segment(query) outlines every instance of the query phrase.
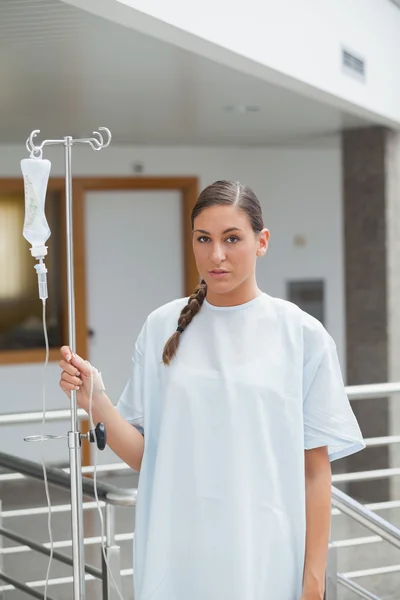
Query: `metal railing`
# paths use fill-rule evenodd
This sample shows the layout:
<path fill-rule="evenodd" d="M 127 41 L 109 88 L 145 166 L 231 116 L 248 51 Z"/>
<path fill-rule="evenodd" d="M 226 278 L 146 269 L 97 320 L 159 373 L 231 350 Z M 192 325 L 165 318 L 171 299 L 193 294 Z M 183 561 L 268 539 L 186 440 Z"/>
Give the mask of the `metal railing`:
<path fill-rule="evenodd" d="M 364 506 L 333 486 L 332 491 L 332 515 L 345 514 L 373 532 L 375 536 L 335 542 L 329 546 L 325 600 L 337 600 L 338 584 L 354 592 L 358 597 L 370 600 L 381 600 L 377 596 L 368 591 L 352 579 L 380 573 L 400 571 L 400 565 L 386 568 L 369 569 L 351 573 L 338 573 L 337 564 L 337 552 L 341 547 L 374 543 L 386 541 L 400 550 L 400 530 L 374 513 L 373 510 L 385 510 L 391 508 L 400 508 L 400 501 L 382 502 Z M 133 533 L 114 535 L 115 507 L 122 506 L 135 507 L 137 490 L 122 489 L 99 482 L 97 487 L 100 503 L 105 508 L 106 520 L 106 547 L 115 581 L 119 582 L 121 577 L 133 574 L 133 569 L 120 570 L 120 551 L 117 542 L 132 539 Z M 0 453 L 0 465 L 14 472 L 0 475 L 0 483 L 30 476 L 43 481 L 42 465 Z M 381 398 L 400 393 L 400 383 L 379 384 L 345 387 L 350 400 L 361 401 L 367 398 Z M 49 544 L 39 544 L 22 536 L 19 536 L 0 526 L 0 534 L 21 544 L 16 547 L 0 549 L 0 555 L 24 552 L 36 550 L 49 555 Z M 386 478 L 400 475 L 400 467 L 377 470 L 333 475 L 332 480 L 334 484 L 349 481 Z M 116 596 L 107 570 L 102 560 L 102 570 L 86 565 L 86 581 L 96 578 L 103 580 L 103 600 L 114 600 Z M 42 412 L 30 412 L 0 415 L 0 425 L 17 425 L 42 421 Z M 9 585 L 0 589 L 0 599 L 2 590 L 16 588 L 27 593 L 36 598 L 43 598 L 43 594 L 34 589 L 45 582 L 32 582 L 24 584 L 1 572 L 0 578 Z M 62 469 L 48 467 L 48 482 L 64 489 L 70 489 L 69 468 Z M 98 465 L 97 472 L 105 474 L 132 471 L 124 462 L 104 465 Z M 365 439 L 366 447 L 400 443 L 400 435 Z M 46 412 L 46 422 L 64 421 L 70 418 L 70 410 L 59 409 Z M 25 514 L 45 514 L 49 510 L 45 507 L 16 511 L 7 511 L 3 516 L 15 516 Z M 95 498 L 93 480 L 83 477 L 83 492 L 86 497 Z M 52 512 L 66 512 L 70 510 L 70 505 L 52 506 Z M 71 565 L 70 558 L 56 551 L 55 559 Z M 101 542 L 101 537 L 85 538 L 85 544 L 97 544 Z M 71 540 L 54 543 L 56 549 L 71 546 Z M 95 502 L 84 502 L 83 510 L 90 510 L 96 507 Z M 72 577 L 51 580 L 53 584 L 70 582 Z M 94 467 L 86 466 L 82 468 L 82 475 L 93 473 Z M 88 415 L 80 408 L 77 416 L 86 419 Z"/>
<path fill-rule="evenodd" d="M 102 581 L 103 595 L 103 600 L 113 600 L 118 598 L 113 581 L 121 589 L 121 574 L 127 575 L 130 571 L 122 572 L 120 562 L 120 547 L 116 544 L 117 538 L 115 534 L 115 507 L 134 507 L 136 503 L 136 490 L 119 488 L 102 482 L 97 482 L 97 495 L 101 504 L 105 509 L 105 551 L 108 567 L 102 557 L 102 569 L 85 564 L 85 580 L 97 579 Z M 22 476 L 44 481 L 43 468 L 40 464 L 0 452 L 0 466 L 18 473 Z M 19 551 L 27 551 L 32 550 L 50 557 L 49 544 L 42 544 L 9 530 L 3 526 L 4 515 L 1 513 L 0 535 L 19 544 Z M 0 598 L 6 589 L 18 589 L 35 598 L 43 599 L 43 594 L 34 589 L 44 585 L 43 581 L 24 583 L 8 575 L 1 568 L 0 579 L 10 586 L 0 588 Z M 70 490 L 70 477 L 61 469 L 47 466 L 47 477 L 49 484 L 64 490 Z M 95 488 L 93 480 L 83 477 L 83 497 L 95 498 Z M 54 549 L 53 554 L 53 559 L 72 567 L 73 562 L 70 557 Z M 68 578 L 50 579 L 50 585 L 72 582 L 72 577 Z M 35 511 L 10 511 L 15 516 L 19 514 L 31 514 Z M 97 506 L 96 502 L 86 503 L 86 508 L 93 508 Z M 16 548 L 4 549 L 1 555 L 6 554 L 5 550 L 11 550 L 13 554 Z M 95 543 L 102 543 L 101 537 L 95 539 Z M 40 509 L 41 514 L 49 511 L 45 509 Z M 50 595 L 47 600 L 53 600 Z"/>
<path fill-rule="evenodd" d="M 106 547 L 107 557 L 113 577 L 119 588 L 121 575 L 131 575 L 132 569 L 121 571 L 120 564 L 120 549 L 115 542 L 133 538 L 132 534 L 116 536 L 114 507 L 119 506 L 135 507 L 136 503 L 136 490 L 119 488 L 103 483 L 97 483 L 99 501 L 106 509 Z M 400 549 L 400 530 L 336 488 L 332 486 L 332 504 L 339 512 L 347 515 L 369 529 L 380 538 Z M 372 600 L 380 599 L 366 590 L 343 574 L 337 572 L 337 547 L 333 544 L 329 548 L 326 600 L 336 600 L 338 583 L 357 593 L 360 597 Z M 0 452 L 0 467 L 19 472 L 22 476 L 43 480 L 43 473 L 41 465 Z M 49 556 L 50 552 L 49 544 L 42 544 L 6 529 L 1 522 L 0 535 L 17 542 L 20 546 L 4 549 L 3 554 L 13 554 L 33 550 Z M 101 570 L 89 565 L 85 565 L 86 579 L 99 579 L 103 581 L 103 600 L 112 600 L 115 596 L 115 591 L 110 581 L 110 574 L 103 560 Z M 35 598 L 43 598 L 42 594 L 35 589 L 31 583 L 23 583 L 9 576 L 5 572 L 0 572 L 0 579 L 12 586 L 1 590 L 15 588 L 21 590 Z M 65 490 L 69 489 L 70 481 L 67 473 L 58 468 L 48 467 L 47 474 L 49 483 Z M 41 506 L 39 509 L 18 510 L 10 511 L 2 516 L 12 517 L 25 515 L 44 514 L 49 510 Z M 83 478 L 83 493 L 85 497 L 95 498 L 94 483 L 91 479 Z M 54 559 L 71 566 L 72 559 L 54 549 Z M 85 543 L 101 543 L 101 537 L 85 539 Z M 54 508 L 61 512 L 65 512 L 70 509 L 70 505 L 62 505 Z M 83 509 L 92 509 L 96 507 L 96 502 L 86 502 Z M 58 583 L 68 583 L 72 578 L 61 578 Z M 71 545 L 70 540 L 59 545 L 66 547 Z M 34 582 L 39 588 L 44 582 Z M 57 580 L 51 580 L 51 584 L 57 584 Z"/>
<path fill-rule="evenodd" d="M 390 523 L 374 513 L 368 508 L 333 486 L 332 489 L 332 506 L 337 509 L 340 513 L 346 515 L 371 531 L 376 534 L 379 540 L 384 540 L 400 550 L 400 530 Z M 369 600 L 380 600 L 378 597 L 360 586 L 356 583 L 346 574 L 337 573 L 337 554 L 338 546 L 334 543 L 329 546 L 329 554 L 327 572 L 327 583 L 326 600 L 337 600 L 337 585 L 339 584 L 354 592 L 360 597 Z M 365 575 L 369 572 L 361 572 Z"/>
<path fill-rule="evenodd" d="M 400 530 L 374 513 L 373 510 L 384 510 L 394 508 L 400 508 L 400 501 L 395 501 L 375 503 L 365 506 L 359 503 L 333 486 L 332 491 L 332 516 L 344 514 L 373 532 L 374 536 L 336 542 L 331 544 L 329 548 L 327 571 L 326 600 L 337 600 L 337 594 L 338 584 L 352 591 L 359 597 L 368 600 L 381 600 L 379 597 L 365 589 L 352 579 L 358 577 L 400 571 L 400 564 L 385 570 L 381 568 L 373 569 L 364 569 L 357 572 L 345 573 L 339 573 L 337 569 L 337 553 L 340 547 L 373 543 L 386 541 L 400 550 Z M 400 382 L 394 383 L 373 384 L 352 386 L 346 386 L 346 392 L 350 401 L 362 401 L 368 399 L 378 399 L 394 395 L 400 394 Z M 389 468 L 352 473 L 337 474 L 332 476 L 333 483 L 339 483 L 355 481 L 381 479 L 400 475 L 400 468 Z M 400 435 L 364 439 L 366 447 L 396 444 L 400 443 Z"/>

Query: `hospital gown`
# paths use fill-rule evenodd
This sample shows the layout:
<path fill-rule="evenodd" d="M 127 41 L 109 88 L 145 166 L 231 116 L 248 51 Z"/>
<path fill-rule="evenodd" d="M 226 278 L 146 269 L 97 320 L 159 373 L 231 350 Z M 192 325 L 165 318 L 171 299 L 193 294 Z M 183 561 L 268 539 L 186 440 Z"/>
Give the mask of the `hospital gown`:
<path fill-rule="evenodd" d="M 131 423 L 144 431 L 145 447 L 139 480 L 134 547 L 135 600 L 299 600 L 301 595 L 305 548 L 305 485 L 304 450 L 327 445 L 331 461 L 358 451 L 364 447 L 361 434 L 345 392 L 334 342 L 320 323 L 294 305 L 263 293 L 249 303 L 232 307 L 215 307 L 206 301 L 182 336 L 177 355 L 168 367 L 162 364 L 162 353 L 165 342 L 176 328 L 179 314 L 188 299 L 179 299 L 160 308 L 149 316 L 135 345 L 131 377 L 118 404 L 118 410 Z"/>

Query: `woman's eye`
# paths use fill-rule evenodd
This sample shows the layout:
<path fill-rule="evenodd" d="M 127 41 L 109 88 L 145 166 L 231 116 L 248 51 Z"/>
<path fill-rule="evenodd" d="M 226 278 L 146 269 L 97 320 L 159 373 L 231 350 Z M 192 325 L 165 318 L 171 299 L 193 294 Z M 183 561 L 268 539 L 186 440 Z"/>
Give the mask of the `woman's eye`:
<path fill-rule="evenodd" d="M 197 239 L 197 241 L 201 243 L 205 243 L 210 242 L 210 237 L 206 236 L 199 236 Z M 239 241 L 239 238 L 236 236 L 228 236 L 230 237 L 226 238 L 226 242 L 231 243 L 235 243 Z"/>

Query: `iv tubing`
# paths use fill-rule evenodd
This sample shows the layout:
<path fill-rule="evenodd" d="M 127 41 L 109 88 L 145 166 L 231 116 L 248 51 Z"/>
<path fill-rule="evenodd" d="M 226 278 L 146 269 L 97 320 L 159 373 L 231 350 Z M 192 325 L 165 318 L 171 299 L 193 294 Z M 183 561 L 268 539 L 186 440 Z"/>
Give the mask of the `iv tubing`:
<path fill-rule="evenodd" d="M 50 544 L 50 554 L 46 576 L 44 595 L 44 600 L 47 600 L 48 583 L 50 576 L 50 572 L 53 558 L 54 546 L 52 531 L 52 518 L 51 509 L 52 511 L 49 488 L 47 477 L 46 465 L 44 457 L 43 446 L 45 433 L 46 397 L 46 376 L 49 359 L 49 345 L 46 318 L 46 301 L 43 299 L 43 310 L 42 314 L 43 320 L 43 327 L 46 349 L 46 355 L 44 367 L 43 382 L 43 405 L 42 428 L 41 455 L 41 459 L 43 470 L 44 482 L 46 497 L 48 508 L 48 529 Z"/>
<path fill-rule="evenodd" d="M 95 498 L 100 521 L 101 533 L 100 533 L 103 558 L 110 576 L 110 578 L 120 600 L 124 600 L 123 596 L 116 583 L 106 555 L 105 542 L 105 532 L 103 515 L 100 502 L 98 497 L 97 482 L 97 467 L 98 459 L 97 434 L 93 419 L 93 409 L 92 405 L 94 381 L 93 373 L 93 369 L 89 362 L 87 361 L 89 365 L 91 378 L 90 383 L 89 406 L 88 412 L 89 416 L 90 428 L 93 432 L 95 438 L 94 451 L 94 465 L 93 478 Z"/>

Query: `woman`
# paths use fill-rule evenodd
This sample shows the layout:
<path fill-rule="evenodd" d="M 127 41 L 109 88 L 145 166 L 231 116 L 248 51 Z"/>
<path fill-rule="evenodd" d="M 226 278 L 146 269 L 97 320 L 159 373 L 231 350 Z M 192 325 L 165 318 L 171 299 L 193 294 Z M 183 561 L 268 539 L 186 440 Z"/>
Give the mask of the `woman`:
<path fill-rule="evenodd" d="M 193 248 L 201 282 L 189 299 L 174 300 L 149 315 L 135 345 L 131 378 L 116 408 L 106 394 L 99 373 L 94 369 L 94 419 L 105 424 L 111 449 L 133 468 L 140 471 L 135 538 L 135 600 L 322 600 L 330 524 L 331 461 L 364 448 L 361 434 L 345 393 L 334 343 L 320 323 L 291 303 L 270 297 L 258 288 L 256 280 L 256 260 L 267 252 L 269 233 L 263 223 L 260 205 L 251 189 L 232 182 L 220 181 L 203 190 L 192 212 Z M 67 393 L 76 388 L 78 404 L 87 410 L 90 379 L 89 365 L 63 347 L 61 388 Z"/>

